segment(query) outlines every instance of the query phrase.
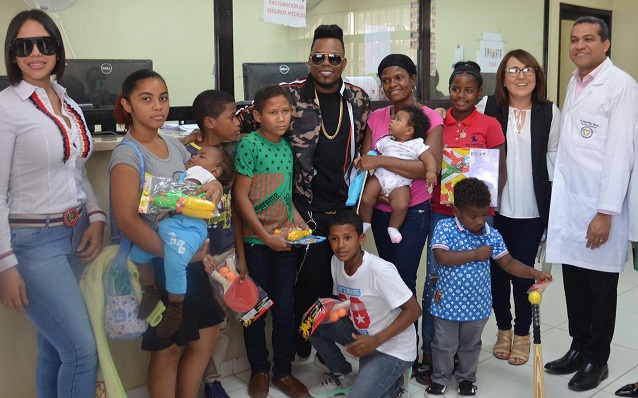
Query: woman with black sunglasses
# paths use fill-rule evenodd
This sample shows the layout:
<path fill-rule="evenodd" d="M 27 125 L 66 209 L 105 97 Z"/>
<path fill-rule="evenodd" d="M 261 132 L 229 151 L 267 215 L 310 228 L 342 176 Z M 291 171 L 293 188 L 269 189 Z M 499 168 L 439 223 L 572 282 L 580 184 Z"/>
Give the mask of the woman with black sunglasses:
<path fill-rule="evenodd" d="M 26 314 L 37 329 L 39 351 L 36 374 L 36 388 L 39 397 L 53 395 L 61 397 L 89 397 L 95 394 L 97 363 L 96 347 L 86 308 L 77 282 L 85 265 L 91 262 L 101 250 L 105 215 L 99 207 L 84 167 L 92 152 L 92 139 L 81 111 L 77 104 L 69 98 L 64 88 L 51 81 L 51 76 L 62 77 L 65 66 L 65 51 L 60 32 L 49 16 L 39 9 L 18 13 L 9 24 L 4 46 L 5 64 L 11 86 L 0 92 L 0 302 L 10 310 Z"/>

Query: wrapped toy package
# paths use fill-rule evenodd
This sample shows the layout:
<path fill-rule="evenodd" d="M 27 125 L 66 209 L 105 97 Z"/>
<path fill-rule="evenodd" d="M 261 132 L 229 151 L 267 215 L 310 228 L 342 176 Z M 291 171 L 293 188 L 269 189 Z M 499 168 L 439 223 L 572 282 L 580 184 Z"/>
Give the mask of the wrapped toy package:
<path fill-rule="evenodd" d="M 454 203 L 453 193 L 455 184 L 461 180 L 470 177 L 475 177 L 481 180 L 487 184 L 491 195 L 491 199 L 490 206 L 494 207 L 498 205 L 498 195 L 499 161 L 500 153 L 498 149 L 464 148 L 444 148 L 441 175 L 441 204 L 447 204 Z"/>
<path fill-rule="evenodd" d="M 216 265 L 216 269 L 209 274 L 213 283 L 213 287 L 217 289 L 226 303 L 233 311 L 239 322 L 245 327 L 249 326 L 253 322 L 267 312 L 267 311 L 274 303 L 267 293 L 248 276 L 242 281 L 238 279 L 239 275 L 237 266 L 236 255 L 228 256 L 222 263 Z"/>
<path fill-rule="evenodd" d="M 299 328 L 299 332 L 306 341 L 322 322 L 335 322 L 347 315 L 350 304 L 350 300 L 339 300 L 331 298 L 319 298 L 304 314 Z"/>
<path fill-rule="evenodd" d="M 170 178 L 154 176 L 148 173 L 145 173 L 144 183 L 139 205 L 138 212 L 142 214 L 156 214 L 163 211 L 172 210 L 190 217 L 204 219 L 210 219 L 217 211 L 215 204 L 203 198 L 204 192 L 194 196 L 194 192 L 201 186 L 189 181 L 178 181 Z"/>

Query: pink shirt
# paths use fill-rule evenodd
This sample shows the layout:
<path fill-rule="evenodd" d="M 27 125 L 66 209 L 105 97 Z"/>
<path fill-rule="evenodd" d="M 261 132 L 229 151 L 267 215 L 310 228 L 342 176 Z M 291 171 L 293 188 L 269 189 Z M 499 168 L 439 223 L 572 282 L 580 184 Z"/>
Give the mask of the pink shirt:
<path fill-rule="evenodd" d="M 393 105 L 387 107 L 378 109 L 373 112 L 368 119 L 367 123 L 372 133 L 372 137 L 371 147 L 374 149 L 378 140 L 389 133 L 388 130 L 391 120 L 391 112 Z M 414 205 L 422 203 L 430 199 L 431 196 L 428 190 L 424 179 L 413 179 L 410 191 L 411 195 L 409 205 L 410 207 Z M 443 119 L 438 113 L 424 105 L 423 111 L 430 121 L 430 128 L 426 133 L 427 136 L 434 128 L 443 124 Z M 374 208 L 387 212 L 391 212 L 391 206 L 383 204 L 377 204 Z"/>
<path fill-rule="evenodd" d="M 580 70 L 578 69 L 574 70 L 572 73 L 575 78 L 576 86 L 574 96 L 574 98 L 578 98 L 580 94 L 594 79 L 598 75 L 602 69 L 604 62 L 598 66 L 591 72 L 581 79 L 580 76 Z"/>

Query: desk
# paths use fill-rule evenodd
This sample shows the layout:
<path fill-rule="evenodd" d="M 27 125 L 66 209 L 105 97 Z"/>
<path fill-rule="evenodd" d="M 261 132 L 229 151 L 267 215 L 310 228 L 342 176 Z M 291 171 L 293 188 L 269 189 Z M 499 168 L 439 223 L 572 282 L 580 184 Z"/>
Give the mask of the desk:
<path fill-rule="evenodd" d="M 112 151 L 123 139 L 124 135 L 115 134 L 115 133 L 102 132 L 102 133 L 97 135 L 93 135 L 94 148 L 94 152 L 108 151 Z M 160 135 L 175 138 L 181 141 L 183 140 L 184 136 L 180 136 L 178 132 L 160 129 Z"/>

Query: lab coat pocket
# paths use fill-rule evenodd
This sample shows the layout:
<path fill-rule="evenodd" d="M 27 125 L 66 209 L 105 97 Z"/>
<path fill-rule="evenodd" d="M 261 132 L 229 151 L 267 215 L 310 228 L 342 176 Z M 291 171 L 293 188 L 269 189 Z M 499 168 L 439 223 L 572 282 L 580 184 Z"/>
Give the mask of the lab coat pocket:
<path fill-rule="evenodd" d="M 586 237 L 589 224 L 597 212 L 597 199 L 567 193 L 567 206 L 565 206 L 565 215 L 563 231 L 563 237 L 568 244 L 577 247 L 585 247 L 587 241 Z"/>
<path fill-rule="evenodd" d="M 573 145 L 597 151 L 604 151 L 604 147 L 608 124 L 608 119 L 602 116 L 580 113 L 573 116 L 574 129 L 575 133 L 573 136 Z"/>

